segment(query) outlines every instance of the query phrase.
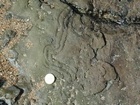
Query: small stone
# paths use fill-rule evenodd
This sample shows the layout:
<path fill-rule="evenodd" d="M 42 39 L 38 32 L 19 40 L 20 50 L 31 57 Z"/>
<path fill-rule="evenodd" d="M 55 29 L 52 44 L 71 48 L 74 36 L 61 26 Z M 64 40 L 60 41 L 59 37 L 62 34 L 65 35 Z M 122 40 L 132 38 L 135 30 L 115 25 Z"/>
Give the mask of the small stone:
<path fill-rule="evenodd" d="M 28 55 L 24 54 L 22 55 L 25 57 Z"/>
<path fill-rule="evenodd" d="M 102 95 L 101 100 L 103 100 L 104 102 L 105 98 L 104 95 L 103 97 Z"/>
<path fill-rule="evenodd" d="M 127 88 L 128 87 L 123 87 L 121 90 L 125 91 Z"/>
<path fill-rule="evenodd" d="M 51 12 L 51 11 L 47 11 L 47 12 L 50 16 Z"/>
<path fill-rule="evenodd" d="M 52 3 L 50 6 L 51 10 L 52 9 L 55 7 Z"/>

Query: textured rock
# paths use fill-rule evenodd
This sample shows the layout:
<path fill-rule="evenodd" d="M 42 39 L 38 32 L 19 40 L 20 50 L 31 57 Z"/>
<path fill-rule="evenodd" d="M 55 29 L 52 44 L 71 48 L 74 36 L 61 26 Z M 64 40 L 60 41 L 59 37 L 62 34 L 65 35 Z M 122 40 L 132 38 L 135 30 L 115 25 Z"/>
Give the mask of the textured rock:
<path fill-rule="evenodd" d="M 15 27 L 15 30 L 11 29 L 7 23 L 0 26 L 7 31 L 1 32 L 3 37 L 0 40 L 0 46 L 4 59 L 6 59 L 9 65 L 18 70 L 18 81 L 11 83 L 20 93 L 12 96 L 16 99 L 14 104 L 21 105 L 22 102 L 25 105 L 139 105 L 140 91 L 140 66 L 139 58 L 140 46 L 139 42 L 140 38 L 140 31 L 139 0 L 118 0 L 114 1 L 104 0 L 62 0 L 58 1 L 50 0 L 38 0 L 34 1 L 32 0 L 16 1 L 16 0 L 4 2 L 3 0 L 1 4 L 0 9 L 2 8 L 6 15 L 0 18 L 2 22 L 14 19 L 14 21 L 10 21 L 9 24 Z M 56 80 L 52 85 L 47 85 L 44 80 L 44 78 L 47 73 L 55 74 Z M 12 5 L 8 10 L 4 10 L 6 2 Z M 27 35 L 25 37 L 21 37 L 22 33 Z M 8 80 L 8 76 L 1 76 L 3 77 Z M 18 26 L 13 23 L 22 24 Z M 13 45 L 10 40 L 15 41 Z M 3 81 L 1 81 L 1 82 L 3 86 Z M 5 91 L 8 91 L 6 87 Z"/>

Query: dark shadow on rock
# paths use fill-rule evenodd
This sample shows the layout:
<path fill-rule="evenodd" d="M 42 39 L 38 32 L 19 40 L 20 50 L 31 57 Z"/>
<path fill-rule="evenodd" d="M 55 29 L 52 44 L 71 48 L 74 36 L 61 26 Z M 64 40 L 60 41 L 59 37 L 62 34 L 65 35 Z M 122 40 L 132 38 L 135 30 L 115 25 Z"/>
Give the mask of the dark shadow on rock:
<path fill-rule="evenodd" d="M 0 77 L 0 87 L 2 87 L 6 81 L 6 79 L 2 77 Z"/>
<path fill-rule="evenodd" d="M 8 105 L 4 100 L 0 99 L 0 105 Z"/>

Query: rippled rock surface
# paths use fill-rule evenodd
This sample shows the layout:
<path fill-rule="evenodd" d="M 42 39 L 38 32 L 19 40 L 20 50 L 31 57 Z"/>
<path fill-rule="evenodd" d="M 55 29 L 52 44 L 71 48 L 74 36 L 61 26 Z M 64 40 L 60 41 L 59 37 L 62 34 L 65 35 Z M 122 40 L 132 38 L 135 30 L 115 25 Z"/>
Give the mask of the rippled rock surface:
<path fill-rule="evenodd" d="M 104 0 L 11 0 L 0 0 L 0 11 L 1 15 L 0 32 L 0 105 L 139 105 L 140 101 L 140 35 L 140 9 L 138 0 L 118 0 L 114 1 Z M 45 74 L 52 73 L 55 77 L 55 82 L 50 85 L 46 84 L 44 80 Z"/>

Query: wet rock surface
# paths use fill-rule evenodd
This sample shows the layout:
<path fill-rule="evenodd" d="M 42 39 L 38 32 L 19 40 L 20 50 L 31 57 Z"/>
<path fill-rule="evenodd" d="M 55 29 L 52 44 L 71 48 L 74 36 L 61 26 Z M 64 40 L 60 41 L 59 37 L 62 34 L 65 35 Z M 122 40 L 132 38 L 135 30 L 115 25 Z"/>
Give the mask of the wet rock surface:
<path fill-rule="evenodd" d="M 57 0 L 11 0 L 13 1 L 5 0 L 0 0 L 0 11 L 1 15 L 0 18 L 1 22 L 0 27 L 1 27 L 0 34 L 0 105 L 139 105 L 140 101 L 140 43 L 140 15 L 139 13 L 140 9 L 138 0 L 118 0 L 114 1 L 104 0 Z M 45 74 L 52 73 L 56 78 L 55 82 L 50 85 L 46 84 L 44 80 Z"/>

